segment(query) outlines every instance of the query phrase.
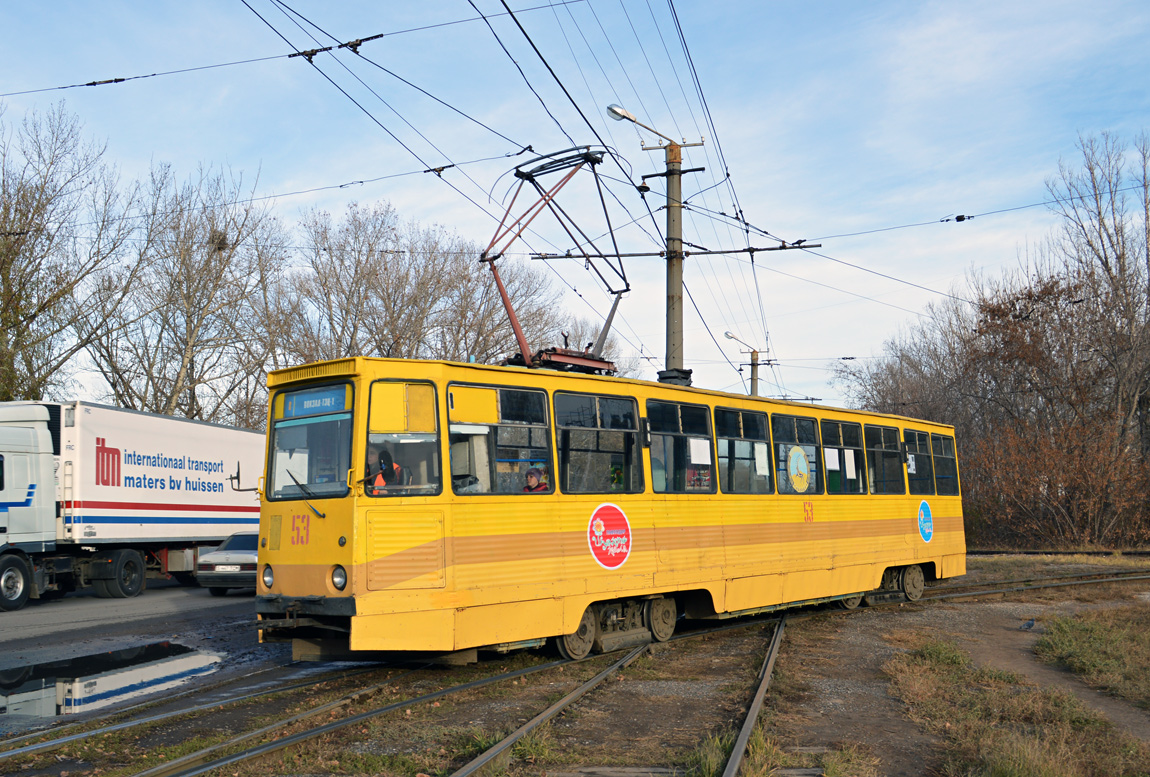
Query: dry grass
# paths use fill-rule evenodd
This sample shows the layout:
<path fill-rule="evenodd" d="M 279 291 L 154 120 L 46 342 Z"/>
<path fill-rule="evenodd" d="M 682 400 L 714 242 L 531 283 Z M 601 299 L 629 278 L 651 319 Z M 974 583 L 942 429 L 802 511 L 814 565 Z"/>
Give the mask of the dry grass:
<path fill-rule="evenodd" d="M 1046 631 L 1035 646 L 1036 654 L 1045 661 L 1063 665 L 1080 675 L 1088 684 L 1150 710 L 1150 606 L 1142 605 L 1088 612 L 1073 617 L 1057 618 L 1044 623 Z"/>
<path fill-rule="evenodd" d="M 968 575 L 977 575 L 992 579 L 1000 578 L 1005 579 L 1076 574 L 1094 571 L 1129 571 L 1139 569 L 1150 569 L 1150 559 L 1143 556 L 1125 556 L 1119 553 L 1104 556 L 1082 555 L 1051 556 L 1029 555 L 1015 555 L 980 557 L 968 557 L 967 562 Z"/>
<path fill-rule="evenodd" d="M 1055 777 L 1145 775 L 1150 759 L 1150 746 L 1121 732 L 1064 692 L 1033 687 L 1013 673 L 975 668 L 966 654 L 955 643 L 924 638 L 916 648 L 891 660 L 884 669 L 890 675 L 892 692 L 908 705 L 910 717 L 946 741 L 945 774 L 996 777 Z"/>

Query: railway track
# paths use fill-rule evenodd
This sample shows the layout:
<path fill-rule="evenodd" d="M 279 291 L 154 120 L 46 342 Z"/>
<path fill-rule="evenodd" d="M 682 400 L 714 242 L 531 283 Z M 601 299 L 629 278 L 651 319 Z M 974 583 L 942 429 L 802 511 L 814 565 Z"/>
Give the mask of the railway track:
<path fill-rule="evenodd" d="M 46 731 L 36 731 L 0 741 L 0 760 L 0 764 L 11 759 L 50 751 L 91 738 L 162 722 L 169 719 L 225 708 L 252 700 L 314 687 L 375 671 L 375 667 L 370 669 L 360 668 L 329 673 L 303 681 L 292 680 L 255 691 L 241 691 L 159 714 L 123 719 L 136 711 L 150 709 L 156 705 L 157 701 L 148 701 L 111 711 L 106 715 L 79 722 L 58 725 Z M 220 690 L 222 686 L 192 689 L 171 695 L 163 701 L 167 702 L 193 694 L 206 695 Z M 235 679 L 230 684 L 242 683 L 257 675 L 280 667 L 273 668 Z M 78 728 L 85 729 L 74 733 L 64 733 Z"/>
<path fill-rule="evenodd" d="M 1117 572 L 1080 573 L 1071 575 L 1019 578 L 1004 580 L 987 581 L 979 583 L 955 583 L 939 586 L 933 586 L 927 589 L 927 594 L 922 597 L 922 601 L 971 598 L 982 596 L 1027 592 L 1044 589 L 1150 580 L 1150 568 Z"/>
<path fill-rule="evenodd" d="M 428 675 L 415 668 L 404 672 L 392 666 L 388 677 L 296 714 L 284 716 L 249 731 L 138 773 L 136 777 L 166 777 L 198 775 L 260 758 L 393 713 L 499 683 L 510 684 L 526 677 L 592 661 L 613 661 L 595 675 L 521 725 L 506 724 L 501 730 L 514 729 L 511 734 L 469 759 L 452 777 L 464 777 L 506 754 L 525 737 L 562 713 L 647 652 L 651 646 L 641 646 L 628 652 L 594 656 L 578 661 L 542 661 L 514 671 L 490 673 L 475 680 L 453 683 L 441 675 L 432 679 L 449 683 L 431 692 L 418 693 L 419 682 L 428 683 Z M 293 691 L 380 668 L 375 667 L 316 678 L 309 682 L 270 688 L 257 693 L 237 695 L 205 704 L 193 704 L 176 711 L 114 723 L 86 731 L 22 745 L 0 752 L 0 772 L 19 765 L 16 761 L 88 739 L 148 725 L 182 715 L 210 714 L 252 699 Z M 921 601 L 970 598 L 1062 587 L 1150 580 L 1150 568 L 1121 571 L 1038 577 L 1023 577 L 963 584 L 955 583 L 928 588 Z M 748 741 L 769 683 L 783 628 L 778 615 L 765 615 L 677 635 L 670 640 L 675 643 L 713 636 L 726 631 L 777 622 L 742 729 L 737 737 L 725 775 L 732 777 Z M 389 688 L 403 698 L 383 705 L 376 698 Z M 0 748 L 17 745 L 41 734 L 0 741 Z M 789 616 L 793 619 L 805 618 L 824 610 L 803 610 Z"/>
<path fill-rule="evenodd" d="M 409 695 L 398 701 L 373 707 L 369 704 L 383 689 L 413 675 L 418 669 L 398 674 L 297 714 L 287 716 L 181 757 L 136 773 L 136 777 L 190 777 L 253 760 L 398 711 L 499 683 L 510 683 L 532 675 L 594 661 L 603 661 L 605 656 L 598 655 L 575 661 L 551 661 L 444 687 L 428 693 Z M 502 740 L 474 758 L 455 773 L 461 776 L 473 773 L 514 746 L 521 738 L 561 713 L 651 649 L 649 644 L 607 655 L 613 662 Z M 183 710 L 114 724 L 92 730 L 26 745 L 0 753 L 0 769 L 8 770 L 3 762 L 40 754 L 89 738 L 149 725 L 179 715 L 188 715 L 223 709 L 218 701 L 208 705 L 196 705 Z M 710 636 L 737 628 L 746 628 L 773 622 L 777 624 L 755 695 L 754 705 L 747 715 L 746 732 L 748 737 L 765 693 L 782 634 L 781 619 L 762 617 L 673 637 L 671 641 L 679 643 Z M 267 693 L 233 697 L 232 703 L 299 687 L 270 689 Z M 341 713 L 342 717 L 332 721 L 330 716 Z"/>

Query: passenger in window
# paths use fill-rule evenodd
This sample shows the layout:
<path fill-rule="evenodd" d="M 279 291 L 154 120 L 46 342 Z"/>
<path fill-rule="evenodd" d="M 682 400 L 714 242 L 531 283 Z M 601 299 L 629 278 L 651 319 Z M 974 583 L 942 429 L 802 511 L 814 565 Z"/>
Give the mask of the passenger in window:
<path fill-rule="evenodd" d="M 533 467 L 528 469 L 525 475 L 526 479 L 526 484 L 523 490 L 525 492 L 545 492 L 549 490 L 549 486 L 543 481 L 543 475 L 540 469 Z"/>

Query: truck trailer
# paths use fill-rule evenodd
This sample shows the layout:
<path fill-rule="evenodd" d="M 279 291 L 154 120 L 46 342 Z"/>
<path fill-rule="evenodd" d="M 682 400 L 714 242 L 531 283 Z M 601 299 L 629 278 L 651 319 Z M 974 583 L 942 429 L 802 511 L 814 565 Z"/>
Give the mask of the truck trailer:
<path fill-rule="evenodd" d="M 255 486 L 263 470 L 265 439 L 263 433 L 80 401 L 66 402 L 0 402 L 0 610 L 18 610 L 31 598 L 51 599 L 90 585 L 101 598 L 127 598 L 143 592 L 147 578 L 175 578 L 185 584 L 193 583 L 199 551 L 213 547 L 235 532 L 258 529 L 259 501 Z"/>

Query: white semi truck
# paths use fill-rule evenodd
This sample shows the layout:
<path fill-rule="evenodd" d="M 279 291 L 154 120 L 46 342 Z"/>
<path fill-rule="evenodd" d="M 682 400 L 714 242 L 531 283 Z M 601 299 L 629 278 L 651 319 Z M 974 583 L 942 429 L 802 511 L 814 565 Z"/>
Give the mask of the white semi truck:
<path fill-rule="evenodd" d="M 214 546 L 233 533 L 258 528 L 259 502 L 254 486 L 263 470 L 265 439 L 262 433 L 77 401 L 64 403 L 0 402 L 0 610 L 18 610 L 31 598 L 51 599 L 88 585 L 102 598 L 127 598 L 143 592 L 147 577 L 174 577 L 184 583 L 193 583 L 199 549 Z"/>

